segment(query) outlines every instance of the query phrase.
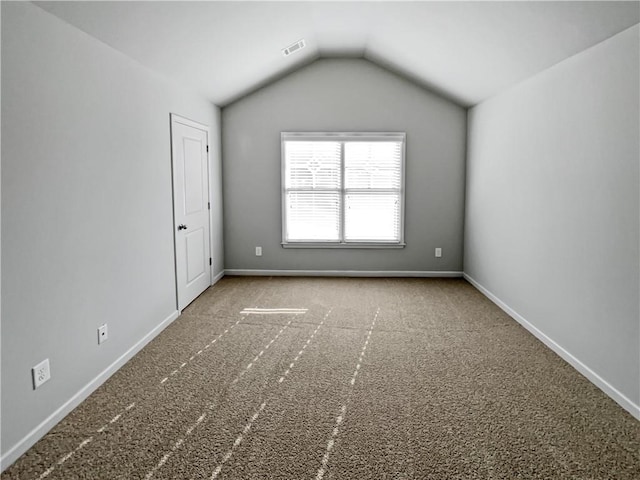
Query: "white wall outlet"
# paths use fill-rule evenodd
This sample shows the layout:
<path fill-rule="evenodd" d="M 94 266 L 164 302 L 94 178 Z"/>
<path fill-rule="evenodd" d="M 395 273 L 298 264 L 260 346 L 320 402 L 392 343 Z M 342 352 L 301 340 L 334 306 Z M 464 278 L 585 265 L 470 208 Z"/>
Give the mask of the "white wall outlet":
<path fill-rule="evenodd" d="M 442 248 L 438 248 L 440 247 L 436 248 L 435 249 L 435 257 L 439 258 L 442 257 Z"/>
<path fill-rule="evenodd" d="M 32 368 L 33 388 L 36 389 L 51 378 L 50 369 L 49 359 L 45 359 L 40 363 Z"/>
<path fill-rule="evenodd" d="M 104 324 L 98 328 L 98 344 L 100 344 L 104 342 L 108 339 L 108 335 L 107 324 Z"/>
<path fill-rule="evenodd" d="M 255 255 L 258 256 L 262 256 L 262 247 L 260 246 L 256 246 L 255 249 Z"/>

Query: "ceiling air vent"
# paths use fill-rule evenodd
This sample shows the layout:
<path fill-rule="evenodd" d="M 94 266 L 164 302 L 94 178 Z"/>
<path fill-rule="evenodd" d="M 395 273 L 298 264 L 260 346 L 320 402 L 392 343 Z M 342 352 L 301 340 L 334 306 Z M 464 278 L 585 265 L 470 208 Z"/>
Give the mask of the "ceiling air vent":
<path fill-rule="evenodd" d="M 287 47 L 282 50 L 284 56 L 286 57 L 300 50 L 306 46 L 305 41 L 302 39 Z"/>

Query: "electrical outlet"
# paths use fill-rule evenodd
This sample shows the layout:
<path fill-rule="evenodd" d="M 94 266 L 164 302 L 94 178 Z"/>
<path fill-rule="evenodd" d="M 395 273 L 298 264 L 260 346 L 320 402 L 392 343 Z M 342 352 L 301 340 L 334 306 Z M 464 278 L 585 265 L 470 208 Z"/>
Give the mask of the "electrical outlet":
<path fill-rule="evenodd" d="M 262 247 L 260 246 L 256 246 L 255 248 L 255 252 L 256 256 L 262 256 Z"/>
<path fill-rule="evenodd" d="M 104 342 L 108 339 L 108 335 L 107 324 L 104 324 L 98 328 L 98 344 L 100 344 Z"/>
<path fill-rule="evenodd" d="M 439 258 L 442 257 L 442 248 L 435 248 L 435 257 Z"/>
<path fill-rule="evenodd" d="M 50 369 L 49 359 L 45 359 L 40 363 L 32 368 L 33 388 L 36 389 L 51 378 Z"/>

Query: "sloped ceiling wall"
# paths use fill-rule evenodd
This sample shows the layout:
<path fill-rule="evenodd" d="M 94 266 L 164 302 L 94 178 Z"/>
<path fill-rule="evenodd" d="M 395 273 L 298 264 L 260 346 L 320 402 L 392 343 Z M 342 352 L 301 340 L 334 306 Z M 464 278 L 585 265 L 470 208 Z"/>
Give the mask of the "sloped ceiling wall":
<path fill-rule="evenodd" d="M 42 8 L 85 31 L 150 68 L 194 89 L 221 107 L 263 85 L 321 57 L 364 57 L 405 75 L 463 106 L 471 106 L 545 69 L 602 41 L 640 21 L 639 2 L 236 2 L 82 2 L 35 2 Z M 281 49 L 303 37 L 309 46 L 285 59 Z"/>

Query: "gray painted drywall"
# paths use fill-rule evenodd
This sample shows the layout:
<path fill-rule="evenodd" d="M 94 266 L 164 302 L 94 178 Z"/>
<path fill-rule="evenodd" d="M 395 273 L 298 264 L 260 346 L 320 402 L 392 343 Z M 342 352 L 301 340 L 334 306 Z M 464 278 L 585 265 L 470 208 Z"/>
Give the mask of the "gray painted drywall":
<path fill-rule="evenodd" d="M 38 425 L 176 310 L 174 266 L 169 113 L 174 112 L 209 125 L 212 129 L 213 242 L 216 271 L 222 271 L 222 215 L 218 109 L 208 101 L 184 91 L 107 46 L 31 4 L 2 2 L 2 430 L 1 447 L 3 456 Z M 52 380 L 33 391 L 30 368 L 45 358 L 50 358 Z M 96 327 L 106 322 L 109 327 L 109 341 L 98 347 Z"/>
<path fill-rule="evenodd" d="M 639 29 L 637 25 L 565 61 L 514 88 L 471 109 L 469 116 L 469 131 L 465 239 L 465 272 L 634 403 L 640 405 L 639 218 Z"/>
<path fill-rule="evenodd" d="M 466 110 L 423 89 L 365 60 L 357 59 L 322 59 L 224 108 L 222 113 L 223 177 L 224 187 L 225 265 L 227 269 L 460 271 L 462 264 L 466 121 Z M 405 232 L 406 248 L 394 250 L 368 249 L 282 249 L 281 244 L 281 156 L 280 135 L 281 131 L 406 131 L 406 187 Z M 434 258 L 434 247 L 443 247 L 443 258 Z M 255 257 L 255 246 L 263 246 L 263 257 Z"/>

